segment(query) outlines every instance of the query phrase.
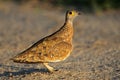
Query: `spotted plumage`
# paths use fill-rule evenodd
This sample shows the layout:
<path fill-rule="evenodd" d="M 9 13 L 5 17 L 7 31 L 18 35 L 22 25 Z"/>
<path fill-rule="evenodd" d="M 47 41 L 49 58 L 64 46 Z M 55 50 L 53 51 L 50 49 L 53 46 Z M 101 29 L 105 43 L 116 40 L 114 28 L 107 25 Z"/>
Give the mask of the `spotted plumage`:
<path fill-rule="evenodd" d="M 50 62 L 57 62 L 65 60 L 70 54 L 72 50 L 72 45 L 73 29 L 73 19 L 80 14 L 78 11 L 74 10 L 71 10 L 66 12 L 65 22 L 63 26 L 57 31 L 50 35 L 40 40 L 34 44 L 29 48 L 19 54 L 13 58 L 11 59 L 15 62 L 24 63 L 43 63 L 47 68 L 50 72 L 52 72 L 56 70 L 52 67 L 47 64 Z"/>

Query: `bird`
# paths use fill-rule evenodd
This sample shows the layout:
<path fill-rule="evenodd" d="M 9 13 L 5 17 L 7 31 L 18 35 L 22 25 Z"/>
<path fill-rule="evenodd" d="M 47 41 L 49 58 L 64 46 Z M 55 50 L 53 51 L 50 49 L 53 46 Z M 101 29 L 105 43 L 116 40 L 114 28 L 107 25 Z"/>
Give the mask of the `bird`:
<path fill-rule="evenodd" d="M 73 49 L 72 38 L 73 40 L 73 22 L 74 18 L 76 18 L 79 14 L 80 16 L 81 12 L 77 10 L 67 10 L 66 13 L 65 17 L 65 21 L 62 27 L 61 27 L 55 32 L 50 35 L 47 36 L 41 39 L 28 48 L 17 55 L 14 57 L 10 59 L 14 61 L 12 62 L 23 63 L 41 63 L 47 68 L 49 72 L 54 72 L 58 70 L 54 68 L 49 65 L 49 63 L 58 62 L 65 60 L 71 53 Z"/>

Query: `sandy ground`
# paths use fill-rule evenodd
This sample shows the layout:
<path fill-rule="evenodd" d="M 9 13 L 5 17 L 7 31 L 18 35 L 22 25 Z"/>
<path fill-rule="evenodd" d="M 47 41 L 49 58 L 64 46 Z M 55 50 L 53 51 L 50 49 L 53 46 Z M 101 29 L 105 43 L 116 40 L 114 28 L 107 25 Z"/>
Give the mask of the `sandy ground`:
<path fill-rule="evenodd" d="M 46 68 L 41 64 L 23 64 L 15 63 L 9 60 L 11 58 L 22 51 L 27 48 L 40 39 L 55 31 L 60 28 L 63 24 L 64 23 L 64 19 L 65 11 L 59 11 L 39 9 L 24 9 L 18 6 L 14 5 L 10 5 L 8 6 L 0 7 L 0 80 L 120 80 L 120 17 L 119 12 L 117 13 L 103 14 L 105 15 L 97 16 L 88 14 L 84 14 L 74 20 L 74 38 L 73 40 L 74 48 L 69 58 L 62 62 L 56 63 L 51 63 L 50 65 L 55 67 L 56 68 L 60 70 L 54 73 L 48 73 Z"/>

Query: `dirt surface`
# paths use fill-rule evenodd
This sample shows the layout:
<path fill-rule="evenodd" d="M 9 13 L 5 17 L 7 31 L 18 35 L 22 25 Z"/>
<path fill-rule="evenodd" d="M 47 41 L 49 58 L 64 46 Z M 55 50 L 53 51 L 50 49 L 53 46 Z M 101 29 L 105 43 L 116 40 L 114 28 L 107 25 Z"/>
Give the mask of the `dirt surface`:
<path fill-rule="evenodd" d="M 63 24 L 64 23 L 65 11 L 54 10 L 34 9 L 29 8 L 29 9 L 21 7 L 12 4 L 7 6 L 1 5 L 0 10 L 0 80 L 120 80 L 120 12 L 112 13 L 107 13 L 103 15 L 99 16 L 87 14 L 84 14 L 75 19 L 74 24 L 74 38 L 73 40 L 74 48 L 69 58 L 62 62 L 56 63 L 51 63 L 50 65 L 55 67 L 56 68 L 60 70 L 54 73 L 48 73 L 46 68 L 41 64 L 23 64 L 15 63 L 10 60 L 9 59 L 13 57 L 22 51 L 27 48 L 40 39 L 50 34 L 60 28 Z"/>

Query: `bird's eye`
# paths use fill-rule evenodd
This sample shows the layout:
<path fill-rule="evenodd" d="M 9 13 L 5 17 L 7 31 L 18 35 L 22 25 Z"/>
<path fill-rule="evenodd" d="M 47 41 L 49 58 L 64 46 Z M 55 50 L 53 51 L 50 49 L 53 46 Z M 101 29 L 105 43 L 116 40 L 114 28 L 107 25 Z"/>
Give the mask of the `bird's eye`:
<path fill-rule="evenodd" d="M 72 14 L 72 12 L 69 12 L 69 14 Z"/>

